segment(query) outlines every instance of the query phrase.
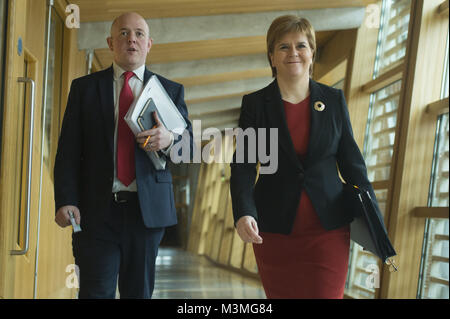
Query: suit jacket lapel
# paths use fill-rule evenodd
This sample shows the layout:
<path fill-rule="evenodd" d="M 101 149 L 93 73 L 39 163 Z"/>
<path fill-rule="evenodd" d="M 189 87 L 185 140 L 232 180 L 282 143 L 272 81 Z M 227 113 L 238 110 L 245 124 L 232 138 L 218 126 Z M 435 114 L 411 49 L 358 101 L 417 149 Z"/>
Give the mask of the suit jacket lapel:
<path fill-rule="evenodd" d="M 320 137 L 322 133 L 325 128 L 323 123 L 328 112 L 327 107 L 327 102 L 321 88 L 314 80 L 310 79 L 309 83 L 310 91 L 311 124 L 310 129 L 310 136 L 308 144 L 308 148 L 305 161 L 307 165 L 313 156 L 316 147 L 318 146 Z M 322 102 L 325 106 L 325 110 L 321 111 L 316 110 L 314 106 L 316 102 Z"/>
<path fill-rule="evenodd" d="M 113 79 L 114 73 L 112 65 L 110 68 L 106 69 L 103 73 L 99 78 L 99 88 L 100 96 L 102 111 L 105 122 L 105 131 L 108 144 L 113 153 L 114 147 L 114 95 L 114 84 Z"/>
<path fill-rule="evenodd" d="M 146 68 L 145 67 L 144 75 L 144 79 L 143 83 L 144 87 L 145 85 L 150 78 L 153 74 L 153 73 Z"/>
<path fill-rule="evenodd" d="M 281 147 L 286 153 L 288 157 L 291 161 L 298 169 L 303 170 L 302 164 L 299 160 L 295 151 L 294 147 L 287 124 L 286 117 L 281 96 L 278 85 L 275 79 L 268 87 L 265 97 L 265 104 L 266 110 L 270 124 L 270 127 L 278 128 L 278 140 Z"/>

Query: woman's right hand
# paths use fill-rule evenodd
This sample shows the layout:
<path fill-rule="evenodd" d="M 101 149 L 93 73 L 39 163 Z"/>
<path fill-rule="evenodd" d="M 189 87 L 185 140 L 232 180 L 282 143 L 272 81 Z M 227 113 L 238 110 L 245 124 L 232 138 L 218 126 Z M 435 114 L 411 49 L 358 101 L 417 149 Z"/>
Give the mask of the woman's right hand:
<path fill-rule="evenodd" d="M 237 221 L 236 225 L 236 229 L 238 233 L 238 234 L 243 241 L 249 243 L 262 244 L 263 240 L 262 237 L 259 236 L 259 232 L 256 220 L 251 216 L 243 216 Z"/>

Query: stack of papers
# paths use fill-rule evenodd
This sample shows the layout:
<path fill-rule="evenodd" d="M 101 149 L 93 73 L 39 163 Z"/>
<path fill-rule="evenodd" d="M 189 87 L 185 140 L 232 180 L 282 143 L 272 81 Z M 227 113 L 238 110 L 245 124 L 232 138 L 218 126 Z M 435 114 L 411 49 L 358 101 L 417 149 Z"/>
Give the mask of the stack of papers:
<path fill-rule="evenodd" d="M 142 121 L 142 116 L 152 116 L 151 112 L 145 112 L 144 107 L 152 106 L 152 109 L 156 109 L 159 118 L 162 124 L 169 130 L 177 134 L 182 134 L 187 125 L 184 119 L 158 79 L 156 75 L 153 75 L 147 82 L 138 98 L 136 98 L 133 102 L 124 118 L 124 119 L 134 134 L 136 135 L 142 131 L 145 130 L 151 129 L 151 127 L 141 127 L 143 123 L 151 123 L 153 119 L 145 119 L 149 121 Z M 158 155 L 158 153 L 154 151 L 150 151 L 146 153 L 152 161 L 157 170 L 161 170 L 165 169 L 166 161 Z M 139 124 L 137 119 L 141 116 L 140 122 L 141 126 Z"/>

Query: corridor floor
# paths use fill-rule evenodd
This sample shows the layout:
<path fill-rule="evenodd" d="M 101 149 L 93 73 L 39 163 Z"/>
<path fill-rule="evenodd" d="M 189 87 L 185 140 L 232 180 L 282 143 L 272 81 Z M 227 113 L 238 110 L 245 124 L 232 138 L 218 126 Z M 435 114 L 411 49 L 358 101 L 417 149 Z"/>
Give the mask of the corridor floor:
<path fill-rule="evenodd" d="M 156 263 L 156 276 L 155 287 L 152 299 L 248 299 L 265 299 L 265 294 L 260 281 L 217 266 L 210 261 L 205 257 L 196 255 L 181 249 L 160 247 Z"/>

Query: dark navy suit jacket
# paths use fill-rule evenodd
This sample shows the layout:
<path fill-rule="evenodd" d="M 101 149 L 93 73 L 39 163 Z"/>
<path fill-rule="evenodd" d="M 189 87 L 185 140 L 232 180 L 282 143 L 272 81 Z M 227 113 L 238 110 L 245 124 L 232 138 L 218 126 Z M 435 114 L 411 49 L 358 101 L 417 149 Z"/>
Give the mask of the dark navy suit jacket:
<path fill-rule="evenodd" d="M 54 190 L 56 211 L 61 207 L 67 205 L 74 205 L 80 209 L 82 229 L 92 228 L 97 223 L 101 223 L 107 216 L 111 204 L 114 167 L 114 109 L 113 86 L 113 71 L 112 67 L 77 79 L 72 82 L 59 140 L 54 170 Z M 146 227 L 164 227 L 176 224 L 177 220 L 172 185 L 172 176 L 169 169 L 157 171 L 146 154 L 136 143 L 135 152 L 135 158 L 136 178 L 139 202 L 144 223 Z M 183 86 L 156 74 L 169 95 L 186 121 L 190 139 L 189 144 L 192 155 L 192 129 L 184 99 L 184 90 Z M 153 73 L 146 69 L 144 75 L 144 85 Z M 181 143 L 181 135 L 174 142 Z"/>
<path fill-rule="evenodd" d="M 297 212 L 302 190 L 304 189 L 310 198 L 323 227 L 329 230 L 338 228 L 350 223 L 353 219 L 353 213 L 346 208 L 343 192 L 343 184 L 338 174 L 338 169 L 346 182 L 360 187 L 369 191 L 379 214 L 379 209 L 373 189 L 368 179 L 364 160 L 353 136 L 350 120 L 344 96 L 342 91 L 310 80 L 310 96 L 311 118 L 310 138 L 306 158 L 301 162 L 294 149 L 293 143 L 288 129 L 280 91 L 276 80 L 266 87 L 243 97 L 239 125 L 243 129 L 250 128 L 267 128 L 267 136 L 270 136 L 269 128 L 278 128 L 278 170 L 273 174 L 260 174 L 256 183 L 256 163 L 250 163 L 246 157 L 244 163 L 236 163 L 236 153 L 231 166 L 231 178 L 230 183 L 233 213 L 235 222 L 241 217 L 247 215 L 253 216 L 257 220 L 260 231 L 287 234 L 291 232 Z M 314 110 L 314 104 L 319 101 L 326 105 L 323 111 Z M 269 141 L 265 150 L 270 150 Z"/>

